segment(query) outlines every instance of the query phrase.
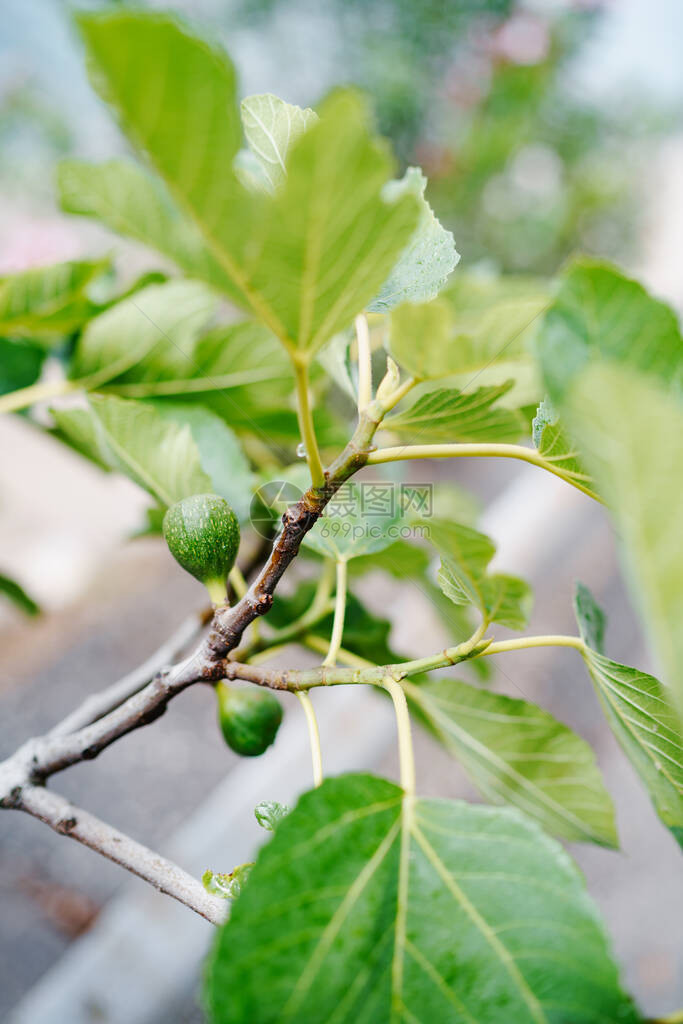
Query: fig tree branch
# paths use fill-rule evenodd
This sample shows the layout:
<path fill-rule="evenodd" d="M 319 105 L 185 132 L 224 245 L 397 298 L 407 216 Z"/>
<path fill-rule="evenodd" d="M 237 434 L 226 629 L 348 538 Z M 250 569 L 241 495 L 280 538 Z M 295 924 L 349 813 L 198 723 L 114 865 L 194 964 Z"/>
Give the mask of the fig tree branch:
<path fill-rule="evenodd" d="M 107 713 L 81 726 L 92 714 L 81 709 L 75 712 L 69 728 L 62 722 L 52 734 L 29 741 L 0 766 L 0 805 L 9 806 L 4 802 L 9 793 L 6 780 L 16 778 L 18 769 L 21 784 L 42 782 L 51 775 L 81 761 L 91 759 L 122 736 L 160 717 L 170 700 L 195 682 L 214 682 L 225 676 L 227 657 L 239 642 L 246 627 L 271 607 L 274 591 L 285 570 L 297 554 L 304 535 L 315 523 L 333 494 L 367 459 L 368 448 L 381 417 L 381 407 L 373 402 L 362 416 L 351 440 L 326 473 L 326 486 L 322 489 L 310 488 L 299 501 L 284 513 L 282 530 L 275 540 L 267 561 L 246 593 L 234 607 L 222 606 L 216 609 L 211 629 L 191 655 L 171 668 L 160 670 L 142 689 L 138 689 L 142 669 L 107 691 L 92 706 L 95 714 L 103 707 L 116 701 L 129 689 L 137 691 Z"/>
<path fill-rule="evenodd" d="M 360 684 L 383 685 L 386 677 L 390 677 L 396 681 L 429 671 L 457 664 L 483 654 L 491 643 L 491 639 L 482 639 L 476 633 L 470 639 L 438 653 L 417 659 L 385 665 L 375 665 L 360 658 L 347 667 L 324 664 L 311 669 L 270 669 L 229 660 L 224 667 L 224 678 L 241 680 L 272 689 L 297 693 L 323 686 Z"/>
<path fill-rule="evenodd" d="M 82 705 L 43 737 L 31 739 L 0 765 L 0 807 L 25 811 L 130 870 L 214 922 L 222 921 L 225 909 L 183 870 L 86 812 L 73 808 L 64 798 L 44 788 L 47 778 L 78 762 L 94 758 L 116 740 L 162 716 L 170 700 L 195 682 L 215 682 L 225 677 L 230 653 L 237 647 L 247 626 L 270 609 L 275 588 L 295 556 L 306 533 L 311 529 L 338 488 L 366 462 L 373 437 L 384 411 L 381 402 L 373 401 L 362 413 L 353 437 L 324 475 L 324 486 L 310 488 L 299 501 L 285 512 L 281 531 L 275 539 L 268 558 L 247 591 L 233 608 L 223 604 L 215 609 L 210 630 L 188 657 L 170 668 L 164 667 L 202 627 L 201 620 L 182 627 L 177 634 L 140 668 Z M 150 672 L 156 673 L 147 683 Z"/>
<path fill-rule="evenodd" d="M 253 656 L 262 652 L 267 655 L 273 648 L 284 646 L 290 641 L 298 638 L 334 610 L 336 602 L 331 596 L 335 578 L 335 563 L 329 558 L 324 563 L 311 604 L 299 617 L 281 628 L 271 631 L 267 637 L 260 637 L 234 651 L 231 656 L 237 661 L 252 661 Z"/>
<path fill-rule="evenodd" d="M 149 849 L 88 812 L 75 806 L 62 796 L 39 786 L 24 786 L 14 805 L 47 824 L 58 833 L 71 838 L 97 852 L 153 885 L 159 891 L 165 893 L 192 909 L 213 924 L 220 924 L 226 919 L 228 905 L 226 900 L 207 892 L 201 883 L 173 862 Z"/>
<path fill-rule="evenodd" d="M 226 907 L 224 901 L 207 893 L 199 882 L 178 866 L 85 811 L 74 807 L 60 795 L 46 789 L 45 782 L 49 776 L 77 762 L 93 758 L 119 737 L 159 717 L 172 697 L 200 677 L 208 668 L 197 656 L 187 659 L 173 669 L 162 671 L 142 689 L 107 714 L 72 732 L 56 732 L 30 740 L 0 765 L 0 807 L 25 811 L 43 821 L 60 834 L 67 835 L 127 869 L 216 924 L 224 920 Z M 71 716 L 72 723 L 86 720 L 103 707 L 120 697 L 124 683 L 129 688 L 139 683 L 142 668 L 106 691 L 85 710 L 81 708 Z"/>

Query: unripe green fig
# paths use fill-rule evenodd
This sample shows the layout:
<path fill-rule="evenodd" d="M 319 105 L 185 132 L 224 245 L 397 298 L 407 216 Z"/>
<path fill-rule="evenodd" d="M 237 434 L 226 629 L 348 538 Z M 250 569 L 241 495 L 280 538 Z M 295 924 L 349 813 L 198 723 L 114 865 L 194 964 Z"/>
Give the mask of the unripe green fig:
<path fill-rule="evenodd" d="M 238 521 L 231 507 L 225 499 L 214 494 L 200 494 L 183 499 L 168 508 L 163 521 L 163 533 L 171 553 L 179 564 L 206 586 L 213 601 L 218 604 L 226 598 L 226 577 L 234 565 L 239 546 L 240 532 Z"/>
<path fill-rule="evenodd" d="M 277 699 L 267 691 L 248 688 L 233 688 L 222 682 L 216 686 L 218 701 L 218 721 L 225 740 L 231 749 L 242 756 L 259 756 L 273 743 L 282 719 L 282 708 Z"/>

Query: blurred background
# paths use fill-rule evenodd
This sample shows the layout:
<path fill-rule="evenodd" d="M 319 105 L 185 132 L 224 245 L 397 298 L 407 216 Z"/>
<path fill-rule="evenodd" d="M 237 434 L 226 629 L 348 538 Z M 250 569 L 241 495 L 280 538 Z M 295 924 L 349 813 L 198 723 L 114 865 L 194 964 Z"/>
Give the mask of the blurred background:
<path fill-rule="evenodd" d="M 301 105 L 313 105 L 334 84 L 355 83 L 371 95 L 381 132 L 390 137 L 401 166 L 420 164 L 429 178 L 427 197 L 454 235 L 463 265 L 550 276 L 572 252 L 585 251 L 617 261 L 678 308 L 683 304 L 680 240 L 683 233 L 683 6 L 679 0 L 423 0 L 189 0 L 162 5 L 177 10 L 211 38 L 222 40 L 239 68 L 242 94 L 270 91 Z M 0 420 L 0 569 L 18 579 L 44 611 L 33 619 L 0 598 L 0 755 L 52 724 L 91 690 L 109 683 L 144 659 L 202 600 L 201 588 L 178 570 L 157 538 L 129 539 L 142 523 L 149 499 L 130 482 L 97 470 L 17 416 Z M 33 1023 L 201 1021 L 195 992 L 211 929 L 93 855 L 18 814 L 0 815 L 0 1018 Z M 92 224 L 58 212 L 53 187 L 56 163 L 65 156 L 105 159 L 127 150 L 114 122 L 89 87 L 69 5 L 56 0 L 3 0 L 0 33 L 0 274 L 51 262 L 113 252 L 123 282 L 160 261 Z M 227 869 L 245 859 L 258 836 L 249 809 L 262 798 L 292 799 L 308 782 L 308 751 L 295 707 L 277 744 L 255 765 L 238 764 L 219 739 L 210 694 L 187 692 L 155 727 L 130 736 L 93 763 L 75 768 L 56 783 L 63 792 L 148 844 L 175 854 L 190 870 Z M 593 743 L 617 806 L 623 853 L 573 848 L 606 918 L 628 986 L 653 1015 L 683 1005 L 683 881 L 676 852 L 598 713 L 591 689 L 571 651 L 519 653 L 495 684 L 503 691 L 537 700 Z M 601 508 L 535 469 L 488 465 L 439 465 L 438 476 L 466 485 L 482 503 L 482 527 L 498 541 L 498 565 L 529 578 L 537 592 L 533 632 L 573 632 L 570 597 L 574 579 L 586 581 L 610 614 L 609 648 L 620 661 L 648 668 L 650 657 L 621 580 L 611 528 Z M 370 693 L 361 717 L 340 694 L 323 694 L 319 702 L 328 771 L 360 766 L 395 775 L 392 719 Z M 376 574 L 361 585 L 367 605 L 403 624 L 399 649 L 412 654 L 445 641 L 425 594 Z M 456 765 L 422 737 L 418 752 L 422 791 L 477 799 Z M 415 468 L 416 479 L 431 479 L 434 466 Z"/>

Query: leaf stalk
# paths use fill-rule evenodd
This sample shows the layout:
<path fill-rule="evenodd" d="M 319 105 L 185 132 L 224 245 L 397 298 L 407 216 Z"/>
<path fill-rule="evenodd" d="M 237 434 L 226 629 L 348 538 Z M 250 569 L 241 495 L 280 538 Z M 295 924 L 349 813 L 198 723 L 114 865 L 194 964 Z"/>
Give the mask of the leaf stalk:
<path fill-rule="evenodd" d="M 520 460 L 543 469 L 558 477 L 595 500 L 600 500 L 585 486 L 568 476 L 535 450 L 522 445 L 486 443 L 445 443 L 441 444 L 409 445 L 378 449 L 370 453 L 367 461 L 370 466 L 397 461 L 437 458 L 477 457 L 488 458 L 510 458 Z"/>
<path fill-rule="evenodd" d="M 293 359 L 297 396 L 297 411 L 302 442 L 304 446 L 313 488 L 319 489 L 325 486 L 325 478 L 315 431 L 309 389 L 309 368 L 307 360 Z"/>
<path fill-rule="evenodd" d="M 347 594 L 347 563 L 345 559 L 339 559 L 336 564 L 336 588 L 334 618 L 329 648 L 323 664 L 329 666 L 336 664 L 337 655 L 342 643 L 345 618 Z"/>
<path fill-rule="evenodd" d="M 314 784 L 317 789 L 322 783 L 323 779 L 322 756 L 319 730 L 317 720 L 310 696 L 306 691 L 298 691 L 297 696 L 303 708 L 307 723 L 311 750 Z"/>

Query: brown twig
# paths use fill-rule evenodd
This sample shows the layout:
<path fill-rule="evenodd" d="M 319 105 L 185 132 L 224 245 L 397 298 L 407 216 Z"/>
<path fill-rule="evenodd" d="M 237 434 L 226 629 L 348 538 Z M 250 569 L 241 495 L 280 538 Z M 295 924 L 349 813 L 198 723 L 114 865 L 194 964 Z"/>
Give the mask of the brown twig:
<path fill-rule="evenodd" d="M 68 836 L 97 852 L 153 885 L 157 890 L 171 896 L 192 909 L 213 924 L 219 924 L 226 920 L 228 905 L 225 900 L 206 891 L 201 883 L 173 862 L 132 839 L 88 812 L 73 805 L 65 798 L 42 787 L 25 786 L 16 806 L 47 824 L 60 835 Z"/>

